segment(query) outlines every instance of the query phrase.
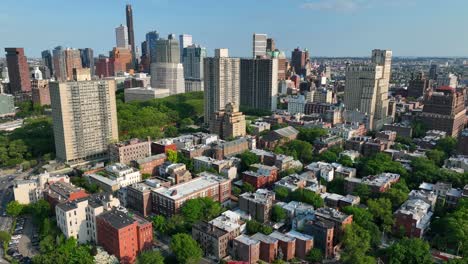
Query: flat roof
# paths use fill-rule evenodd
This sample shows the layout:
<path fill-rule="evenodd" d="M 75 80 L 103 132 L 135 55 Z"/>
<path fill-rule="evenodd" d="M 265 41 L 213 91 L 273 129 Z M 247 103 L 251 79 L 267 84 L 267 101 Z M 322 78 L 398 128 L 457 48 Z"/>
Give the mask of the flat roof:
<path fill-rule="evenodd" d="M 275 231 L 268 236 L 270 236 L 279 240 L 286 242 L 292 242 L 296 239 L 295 238 L 288 236 L 285 234 L 281 233 L 277 231 Z"/>
<path fill-rule="evenodd" d="M 104 219 L 107 222 L 111 224 L 114 228 L 119 229 L 126 227 L 134 223 L 136 221 L 131 217 L 129 216 L 125 213 L 116 209 L 113 209 L 102 213 L 98 216 L 96 217 Z"/>
<path fill-rule="evenodd" d="M 191 194 L 207 188 L 211 186 L 217 185 L 222 182 L 229 181 L 229 180 L 220 176 L 211 175 L 209 176 L 201 175 L 201 176 L 184 183 L 179 184 L 169 187 L 162 187 L 151 190 L 154 192 L 166 197 L 167 198 L 175 200 L 182 198 Z"/>
<path fill-rule="evenodd" d="M 292 230 L 285 234 L 291 237 L 293 237 L 297 239 L 305 241 L 308 240 L 313 240 L 314 238 L 315 237 L 302 233 L 301 233 L 295 230 Z"/>
<path fill-rule="evenodd" d="M 244 234 L 243 234 L 239 236 L 234 239 L 244 244 L 248 245 L 252 245 L 260 243 L 261 242 L 248 236 Z"/>

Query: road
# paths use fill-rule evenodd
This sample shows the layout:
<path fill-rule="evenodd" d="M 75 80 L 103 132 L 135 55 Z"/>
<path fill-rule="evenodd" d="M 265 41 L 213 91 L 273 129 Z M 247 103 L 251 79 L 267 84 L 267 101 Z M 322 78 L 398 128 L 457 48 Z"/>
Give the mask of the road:
<path fill-rule="evenodd" d="M 23 233 L 18 245 L 18 249 L 19 253 L 26 257 L 31 257 L 31 258 L 35 255 L 39 253 L 35 247 L 33 246 L 31 241 L 33 238 L 34 233 L 37 233 L 37 230 L 34 229 L 32 220 L 30 216 L 26 217 Z"/>

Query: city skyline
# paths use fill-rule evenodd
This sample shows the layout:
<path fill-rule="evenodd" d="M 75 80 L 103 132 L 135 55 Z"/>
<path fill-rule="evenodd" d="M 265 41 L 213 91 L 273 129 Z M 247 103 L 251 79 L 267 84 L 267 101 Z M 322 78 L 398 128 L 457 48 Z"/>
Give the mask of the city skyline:
<path fill-rule="evenodd" d="M 171 33 L 193 35 L 194 42 L 207 48 L 208 55 L 212 57 L 214 48 L 229 48 L 233 57 L 248 57 L 251 52 L 251 39 L 253 33 L 264 33 L 275 39 L 278 48 L 288 55 L 296 46 L 309 49 L 311 57 L 324 56 L 340 57 L 345 56 L 367 57 L 368 50 L 375 48 L 391 49 L 396 56 L 432 56 L 437 57 L 468 56 L 468 48 L 463 44 L 466 37 L 459 34 L 461 25 L 468 21 L 462 12 L 468 8 L 468 3 L 461 0 L 454 0 L 448 5 L 443 5 L 433 0 L 392 1 L 390 4 L 380 0 L 275 0 L 266 5 L 260 1 L 252 2 L 244 0 L 233 3 L 218 3 L 212 0 L 197 2 L 156 0 L 148 1 L 104 1 L 96 3 L 87 0 L 69 4 L 63 7 L 55 0 L 28 3 L 28 9 L 36 11 L 23 17 L 24 7 L 9 5 L 4 7 L 0 14 L 0 22 L 7 23 L 13 26 L 0 28 L 0 33 L 5 36 L 0 42 L 0 48 L 11 47 L 24 47 L 26 55 L 30 58 L 39 58 L 41 51 L 59 46 L 79 48 L 89 47 L 95 49 L 95 54 L 107 54 L 115 45 L 114 29 L 125 22 L 125 13 L 122 7 L 125 3 L 132 4 L 136 44 L 138 48 L 148 31 L 157 30 L 163 36 Z M 450 13 L 442 20 L 437 20 L 441 13 Z M 56 23 L 68 19 L 70 23 Z M 84 8 L 89 4 L 92 8 Z"/>

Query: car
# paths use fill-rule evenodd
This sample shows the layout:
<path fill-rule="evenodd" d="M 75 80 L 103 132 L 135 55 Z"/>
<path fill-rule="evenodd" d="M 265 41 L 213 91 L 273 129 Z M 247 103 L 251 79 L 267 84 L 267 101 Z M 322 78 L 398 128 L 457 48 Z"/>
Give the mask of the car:
<path fill-rule="evenodd" d="M 11 237 L 11 239 L 16 240 L 20 239 L 22 236 L 21 234 L 17 234 L 19 235 L 15 235 Z"/>

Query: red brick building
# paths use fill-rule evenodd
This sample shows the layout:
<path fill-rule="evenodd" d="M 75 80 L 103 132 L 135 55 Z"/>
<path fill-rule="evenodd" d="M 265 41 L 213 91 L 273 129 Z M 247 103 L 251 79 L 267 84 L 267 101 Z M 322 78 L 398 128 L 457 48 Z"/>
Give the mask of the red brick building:
<path fill-rule="evenodd" d="M 102 246 L 109 253 L 114 255 L 119 259 L 121 263 L 134 263 L 138 253 L 151 247 L 153 236 L 152 224 L 142 218 L 135 219 L 129 216 L 124 212 L 114 209 L 103 213 L 96 217 L 97 241 L 98 245 Z"/>
<path fill-rule="evenodd" d="M 90 196 L 85 190 L 75 186 L 69 183 L 61 181 L 59 181 L 50 185 L 44 192 L 44 198 L 51 206 L 53 209 L 59 203 L 76 200 L 82 198 Z"/>
<path fill-rule="evenodd" d="M 37 104 L 42 106 L 45 105 L 49 105 L 51 104 L 50 100 L 49 81 L 50 80 L 33 80 L 31 84 L 32 86 L 32 99 L 34 104 Z"/>
<path fill-rule="evenodd" d="M 25 92 L 30 92 L 31 90 L 30 74 L 26 56 L 25 56 L 23 48 L 5 48 L 6 56 L 6 62 L 7 62 L 10 85 L 10 89 L 9 93 L 14 94 Z"/>
<path fill-rule="evenodd" d="M 163 154 L 159 154 L 144 158 L 134 161 L 132 161 L 132 165 L 140 170 L 141 174 L 148 174 L 153 175 L 153 176 L 158 174 L 158 167 L 162 165 L 167 159 L 167 158 L 166 154 L 162 153 Z"/>
<path fill-rule="evenodd" d="M 280 251 L 283 257 L 283 260 L 287 261 L 295 257 L 296 241 L 296 239 L 292 237 L 286 235 L 277 231 L 273 232 L 269 236 L 274 238 L 278 240 L 278 255 Z"/>
<path fill-rule="evenodd" d="M 300 259 L 306 259 L 306 257 L 309 252 L 314 246 L 314 238 L 311 236 L 298 232 L 294 230 L 292 230 L 289 232 L 285 234 L 289 236 L 292 237 L 296 238 L 295 251 L 295 256 Z"/>
<path fill-rule="evenodd" d="M 167 140 L 163 139 L 156 142 L 153 142 L 151 146 L 151 150 L 152 154 L 158 154 L 167 153 L 168 149 L 169 150 L 177 151 L 177 147 L 175 143 L 174 144 L 171 140 Z"/>
<path fill-rule="evenodd" d="M 265 235 L 261 233 L 257 233 L 250 238 L 260 241 L 260 260 L 270 263 L 274 261 L 276 258 L 278 251 L 278 240 L 272 237 Z"/>
<path fill-rule="evenodd" d="M 243 182 L 247 182 L 257 189 L 262 188 L 266 186 L 274 184 L 276 182 L 278 174 L 278 168 L 271 166 L 264 165 L 260 164 L 254 164 L 251 166 L 251 170 L 243 172 L 242 177 Z"/>

